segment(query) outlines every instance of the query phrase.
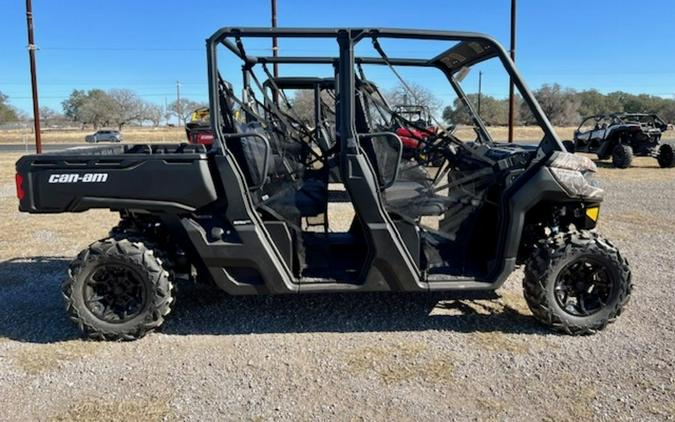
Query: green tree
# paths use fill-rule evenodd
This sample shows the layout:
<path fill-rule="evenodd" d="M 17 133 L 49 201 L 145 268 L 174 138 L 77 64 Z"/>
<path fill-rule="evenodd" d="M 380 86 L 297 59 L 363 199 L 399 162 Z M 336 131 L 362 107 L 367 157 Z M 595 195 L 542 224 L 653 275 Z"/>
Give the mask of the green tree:
<path fill-rule="evenodd" d="M 81 122 L 81 110 L 84 104 L 87 100 L 88 96 L 85 90 L 73 90 L 68 99 L 65 100 L 61 103 L 64 115 L 65 116 L 73 121 L 77 122 Z"/>
<path fill-rule="evenodd" d="M 508 124 L 508 99 L 498 99 L 492 96 L 482 94 L 480 100 L 480 110 L 479 114 L 484 123 L 488 126 L 503 126 Z M 460 99 L 456 98 L 451 105 L 445 108 L 443 112 L 443 119 L 449 124 L 465 124 L 469 125 L 473 124 L 468 109 Z M 478 114 L 478 94 L 468 94 L 467 98 Z"/>
<path fill-rule="evenodd" d="M 17 115 L 16 111 L 8 102 L 8 97 L 0 91 L 0 123 L 3 123 L 17 120 Z"/>
<path fill-rule="evenodd" d="M 442 117 L 445 122 L 449 125 L 468 125 L 472 124 L 472 120 L 469 111 L 464 104 L 459 98 L 456 98 L 451 105 L 446 106 L 442 113 Z"/>
<path fill-rule="evenodd" d="M 580 100 L 580 103 L 578 111 L 579 115 L 583 117 L 601 114 L 609 112 L 607 102 L 607 97 L 596 90 L 589 90 L 580 92 L 577 94 Z"/>
<path fill-rule="evenodd" d="M 87 92 L 87 97 L 79 111 L 79 121 L 83 124 L 92 124 L 95 130 L 102 126 L 106 126 L 110 124 L 113 118 L 113 112 L 115 105 L 112 99 L 105 91 L 98 89 L 94 89 Z"/>
<path fill-rule="evenodd" d="M 581 105 L 581 101 L 576 91 L 568 88 L 563 88 L 558 84 L 545 84 L 539 89 L 533 92 L 542 109 L 553 125 L 562 126 L 574 125 L 580 120 L 579 111 Z M 526 123 L 533 123 L 531 120 Z"/>
<path fill-rule="evenodd" d="M 619 91 L 613 92 L 606 95 L 605 98 L 606 105 L 604 113 L 619 113 L 624 111 L 624 99 L 628 94 L 624 92 Z"/>
<path fill-rule="evenodd" d="M 62 106 L 65 116 L 74 121 L 82 124 L 83 126 L 89 124 L 93 125 L 95 129 L 102 125 L 106 125 L 113 121 L 115 104 L 110 96 L 104 91 L 100 89 L 93 89 L 88 91 L 80 90 L 74 90 L 71 94 L 68 99 L 62 102 Z"/>

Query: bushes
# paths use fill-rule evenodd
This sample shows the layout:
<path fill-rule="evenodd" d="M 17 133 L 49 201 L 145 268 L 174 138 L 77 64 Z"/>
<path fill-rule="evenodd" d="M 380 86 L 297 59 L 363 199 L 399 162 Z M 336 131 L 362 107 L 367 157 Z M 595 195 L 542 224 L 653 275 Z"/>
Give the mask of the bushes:
<path fill-rule="evenodd" d="M 606 94 L 602 94 L 596 90 L 576 91 L 569 88 L 563 88 L 557 84 L 546 84 L 533 92 L 539 103 L 551 122 L 557 126 L 575 126 L 579 124 L 582 117 L 599 114 L 621 112 L 642 112 L 655 113 L 668 122 L 675 122 L 675 100 L 646 94 L 631 94 L 619 91 Z M 488 95 L 481 95 L 481 116 L 489 126 L 502 125 L 508 125 L 508 98 L 499 99 Z M 471 124 L 469 115 L 458 98 L 452 104 L 443 110 L 443 117 L 448 123 L 463 124 Z M 522 104 L 522 99 L 517 95 L 516 100 L 516 125 L 523 125 L 534 124 L 530 110 Z M 475 107 L 478 98 L 478 94 L 468 94 L 468 98 Z"/>

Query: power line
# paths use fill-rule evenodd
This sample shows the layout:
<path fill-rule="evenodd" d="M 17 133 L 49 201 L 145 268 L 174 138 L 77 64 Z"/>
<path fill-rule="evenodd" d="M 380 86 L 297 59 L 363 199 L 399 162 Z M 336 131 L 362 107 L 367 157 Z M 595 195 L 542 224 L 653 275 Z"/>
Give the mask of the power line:
<path fill-rule="evenodd" d="M 168 92 L 169 93 L 147 94 L 139 94 L 140 97 L 159 97 L 172 96 L 176 94 Z M 66 94 L 62 95 L 58 95 L 48 96 L 41 95 L 40 98 L 45 99 L 66 99 L 71 94 Z M 207 94 L 206 92 L 200 93 L 192 93 L 194 92 L 187 93 L 183 92 L 183 97 L 195 97 L 206 96 Z M 9 96 L 11 100 L 24 100 L 31 99 L 31 96 Z"/>
<path fill-rule="evenodd" d="M 160 51 L 164 52 L 181 51 L 195 51 L 204 52 L 204 49 L 190 48 L 172 48 L 150 47 L 41 47 L 40 50 L 47 51 L 138 51 L 142 52 L 151 51 Z"/>

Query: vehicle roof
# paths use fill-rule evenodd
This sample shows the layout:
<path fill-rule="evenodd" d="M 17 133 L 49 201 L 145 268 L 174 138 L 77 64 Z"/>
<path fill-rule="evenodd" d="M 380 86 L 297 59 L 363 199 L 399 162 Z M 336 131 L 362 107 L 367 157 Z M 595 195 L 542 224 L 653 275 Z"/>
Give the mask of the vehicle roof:
<path fill-rule="evenodd" d="M 654 113 L 647 113 L 627 112 L 622 112 L 618 113 L 607 113 L 589 116 L 582 118 L 585 120 L 591 118 L 601 119 L 602 118 L 620 118 L 628 116 L 639 116 L 658 117 L 658 115 Z"/>
<path fill-rule="evenodd" d="M 264 83 L 265 86 L 271 86 L 272 80 L 276 86 L 281 89 L 309 89 L 317 86 L 324 87 L 333 87 L 335 84 L 335 78 L 306 77 L 277 77 L 275 78 L 266 80 Z"/>
<path fill-rule="evenodd" d="M 250 55 L 244 48 L 245 55 L 241 54 L 240 45 L 243 49 L 243 44 L 230 42 L 229 38 L 241 39 L 246 38 L 337 38 L 339 34 L 347 32 L 356 41 L 368 38 L 375 40 L 381 38 L 431 40 L 442 41 L 454 41 L 458 43 L 440 54 L 426 59 L 401 58 L 389 57 L 388 61 L 393 65 L 424 66 L 431 66 L 443 68 L 452 73 L 486 59 L 498 56 L 500 49 L 505 55 L 505 50 L 495 39 L 488 35 L 474 32 L 389 28 L 281 28 L 259 27 L 226 27 L 218 30 L 208 39 L 209 44 L 222 43 L 229 49 L 249 64 L 262 63 L 333 63 L 338 57 L 330 56 L 305 56 L 301 57 L 281 56 L 262 56 Z M 354 58 L 357 63 L 376 64 L 386 64 L 382 57 L 359 57 Z"/>
<path fill-rule="evenodd" d="M 321 78 L 319 77 L 279 77 L 273 78 L 274 84 L 280 89 L 312 89 L 317 86 L 321 88 L 334 89 L 335 85 L 335 77 L 329 77 Z M 357 78 L 356 81 L 357 87 L 361 88 L 362 87 L 373 90 L 378 90 L 377 86 L 374 82 Z M 267 87 L 273 86 L 271 79 L 268 79 L 262 84 Z"/>
<path fill-rule="evenodd" d="M 534 117 L 545 132 L 540 145 L 543 152 L 564 151 L 564 146 L 532 93 L 527 87 L 506 50 L 501 44 L 489 35 L 475 32 L 390 28 L 281 28 L 259 27 L 225 27 L 216 31 L 206 40 L 207 54 L 207 64 L 209 71 L 209 96 L 212 107 L 218 109 L 217 95 L 218 85 L 217 48 L 223 46 L 244 62 L 243 69 L 248 71 L 258 64 L 326 64 L 345 69 L 348 63 L 352 65 L 367 64 L 393 66 L 435 67 L 442 71 L 449 80 L 455 91 L 461 91 L 454 76 L 460 74 L 473 65 L 492 58 L 497 58 L 505 68 L 515 86 L 520 92 L 525 103 L 532 108 Z M 322 38 L 336 40 L 339 48 L 336 52 L 329 56 L 287 56 L 283 55 L 257 56 L 249 54 L 243 41 L 249 38 Z M 433 57 L 425 58 L 397 57 L 389 57 L 379 44 L 379 39 L 423 40 L 455 43 L 451 47 Z M 354 47 L 361 41 L 370 38 L 377 53 L 371 53 L 367 56 L 354 55 Z M 484 136 L 489 138 L 489 134 L 480 119 L 474 119 Z M 344 72 L 353 76 L 354 69 Z M 343 107 L 350 109 L 349 103 L 345 102 Z"/>

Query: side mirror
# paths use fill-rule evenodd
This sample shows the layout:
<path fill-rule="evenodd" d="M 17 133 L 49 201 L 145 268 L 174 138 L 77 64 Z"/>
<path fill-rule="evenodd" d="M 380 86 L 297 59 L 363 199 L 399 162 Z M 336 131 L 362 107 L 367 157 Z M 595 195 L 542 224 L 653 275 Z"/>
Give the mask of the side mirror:
<path fill-rule="evenodd" d="M 398 135 L 392 132 L 379 132 L 373 133 L 357 134 L 362 141 L 361 146 L 365 151 L 376 173 L 381 189 L 386 189 L 392 186 L 398 177 L 399 167 L 402 158 L 403 150 L 403 145 L 402 141 Z"/>

